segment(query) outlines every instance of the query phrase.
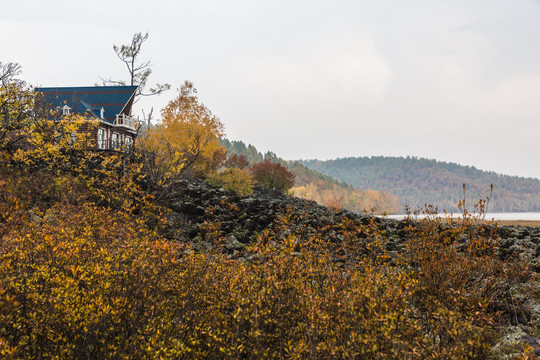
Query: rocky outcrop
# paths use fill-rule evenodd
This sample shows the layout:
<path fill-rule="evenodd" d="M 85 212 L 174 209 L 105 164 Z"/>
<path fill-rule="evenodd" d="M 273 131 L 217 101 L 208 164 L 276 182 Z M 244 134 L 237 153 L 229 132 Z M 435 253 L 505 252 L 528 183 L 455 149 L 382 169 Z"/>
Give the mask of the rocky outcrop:
<path fill-rule="evenodd" d="M 518 255 L 521 260 L 529 262 L 532 268 L 535 272 L 540 273 L 540 227 L 510 226 L 502 226 L 498 228 L 499 242 L 498 240 L 499 246 L 498 250 L 501 257 L 513 256 Z"/>
<path fill-rule="evenodd" d="M 210 223 L 218 224 L 220 234 L 225 237 L 233 236 L 240 244 L 248 244 L 255 240 L 258 234 L 267 229 L 272 230 L 281 221 L 287 221 L 289 231 L 303 234 L 307 236 L 318 235 L 333 241 L 339 241 L 339 235 L 333 227 L 347 219 L 367 224 L 371 221 L 382 222 L 367 215 L 359 215 L 346 211 L 338 211 L 334 212 L 312 201 L 285 195 L 279 192 L 274 192 L 255 188 L 253 194 L 242 198 L 221 188 L 215 188 L 200 180 L 179 180 L 167 189 L 166 196 L 162 197 L 162 204 L 172 211 L 167 216 L 168 228 L 166 234 L 170 237 L 178 237 L 191 242 L 206 231 Z"/>
<path fill-rule="evenodd" d="M 409 235 L 407 228 L 410 222 L 378 218 L 368 215 L 360 215 L 345 210 L 333 211 L 312 201 L 256 188 L 250 196 L 240 197 L 221 188 L 216 188 L 201 180 L 193 179 L 184 179 L 176 182 L 169 187 L 160 198 L 163 205 L 170 210 L 164 232 L 167 237 L 190 242 L 202 250 L 213 245 L 204 243 L 203 234 L 212 231 L 219 231 L 220 236 L 228 240 L 224 247 L 230 251 L 239 250 L 251 243 L 266 229 L 273 230 L 281 223 L 287 222 L 287 231 L 307 237 L 317 236 L 331 243 L 338 243 L 342 238 L 344 220 L 365 225 L 375 222 L 386 238 L 386 248 L 391 251 L 398 251 Z M 497 228 L 499 239 L 498 255 L 503 258 L 513 256 L 529 262 L 535 271 L 540 273 L 540 228 L 519 226 L 502 226 Z"/>

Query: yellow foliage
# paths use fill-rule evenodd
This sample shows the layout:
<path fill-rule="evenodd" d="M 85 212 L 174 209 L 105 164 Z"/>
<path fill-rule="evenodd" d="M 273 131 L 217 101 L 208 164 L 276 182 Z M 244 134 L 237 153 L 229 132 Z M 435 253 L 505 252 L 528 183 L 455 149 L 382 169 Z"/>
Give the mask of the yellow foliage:
<path fill-rule="evenodd" d="M 511 285 L 506 277 L 512 267 L 504 265 L 489 252 L 489 233 L 476 235 L 467 251 L 461 253 L 452 241 L 463 229 L 442 233 L 437 225 L 428 222 L 416 232 L 411 230 L 412 240 L 403 254 L 393 258 L 386 252 L 384 235 L 376 228 L 349 222 L 336 225 L 332 230 L 342 232 L 344 240 L 340 244 L 328 243 L 317 238 L 303 238 L 290 230 L 295 220 L 292 215 L 285 216 L 274 225 L 275 233 L 266 229 L 246 251 L 244 261 L 232 260 L 218 251 L 199 255 L 184 244 L 163 239 L 142 220 L 125 211 L 106 210 L 88 201 L 72 204 L 61 201 L 52 206 L 35 209 L 31 196 L 40 196 L 50 185 L 34 175 L 19 183 L 10 174 L 0 184 L 0 205 L 12 215 L 3 219 L 3 235 L 0 244 L 0 356 L 4 358 L 161 358 L 165 359 L 188 358 L 323 358 L 446 359 L 485 358 L 495 317 L 489 313 L 490 303 L 504 297 Z M 77 182 L 59 176 L 52 186 L 63 191 L 77 191 Z M 42 186 L 39 192 L 26 191 L 36 186 Z M 477 281 L 491 286 L 476 286 Z"/>
<path fill-rule="evenodd" d="M 133 342 L 137 342 L 137 337 L 141 336 L 139 325 L 147 323 L 148 317 L 152 316 L 151 305 L 158 305 L 154 300 L 160 290 L 157 286 L 169 280 L 159 276 L 164 272 L 163 267 L 174 267 L 170 246 L 119 212 L 107 212 L 90 205 L 75 208 L 71 206 L 53 207 L 44 214 L 43 220 L 30 222 L 23 230 L 9 233 L 2 245 L 0 277 L 0 300 L 2 329 L 0 335 L 9 345 L 6 350 L 15 351 L 19 357 L 44 358 L 95 358 L 108 353 L 108 358 L 137 356 L 143 349 L 132 346 L 125 336 L 129 336 Z"/>
<path fill-rule="evenodd" d="M 32 90 L 28 88 L 24 82 L 16 80 L 11 82 L 0 84 L 0 150 L 5 150 L 12 152 L 26 137 L 29 132 L 33 120 L 34 98 Z"/>
<path fill-rule="evenodd" d="M 214 153 L 219 150 L 218 137 L 223 136 L 223 125 L 215 115 L 199 101 L 196 95 L 196 90 L 191 82 L 187 82 L 181 87 L 179 96 L 172 101 L 161 111 L 162 118 L 161 123 L 148 129 L 147 133 L 139 138 L 139 143 L 142 148 L 153 153 L 156 168 L 163 176 L 164 181 L 179 175 L 198 175 L 207 173 L 210 169 Z"/>
<path fill-rule="evenodd" d="M 73 157 L 78 156 L 85 151 L 94 147 L 93 139 L 91 135 L 91 130 L 95 128 L 98 122 L 95 120 L 91 120 L 79 115 L 72 115 L 63 117 L 59 119 L 50 119 L 38 118 L 29 126 L 29 130 L 25 140 L 27 145 L 18 149 L 13 159 L 24 164 L 29 167 L 36 166 L 45 166 L 50 169 L 69 169 L 73 167 L 74 163 Z"/>
<path fill-rule="evenodd" d="M 226 190 L 234 192 L 240 196 L 244 196 L 248 195 L 252 193 L 253 178 L 251 174 L 248 170 L 244 169 L 234 168 L 227 168 L 215 174 L 208 177 L 208 182 L 215 186 L 221 186 Z"/>

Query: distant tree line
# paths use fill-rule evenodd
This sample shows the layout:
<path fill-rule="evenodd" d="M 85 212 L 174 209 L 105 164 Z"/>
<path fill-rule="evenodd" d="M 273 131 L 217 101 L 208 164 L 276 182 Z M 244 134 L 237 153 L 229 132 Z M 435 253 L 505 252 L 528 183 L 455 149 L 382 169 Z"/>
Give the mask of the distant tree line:
<path fill-rule="evenodd" d="M 493 172 L 483 171 L 471 166 L 465 166 L 428 159 L 413 157 L 350 157 L 327 161 L 311 160 L 300 161 L 303 165 L 364 189 L 377 189 L 395 194 L 400 200 L 400 206 L 422 207 L 426 204 L 437 206 L 440 210 L 457 211 L 457 204 L 463 197 L 463 184 L 466 184 L 466 197 L 468 204 L 473 204 L 476 200 L 488 196 L 490 192 L 490 185 L 493 184 L 493 192 L 488 211 L 497 212 L 540 211 L 540 180 L 531 178 L 503 175 Z"/>
<path fill-rule="evenodd" d="M 398 198 L 393 194 L 384 191 L 374 190 L 365 191 L 360 187 L 353 186 L 346 182 L 339 180 L 321 172 L 313 170 L 305 166 L 301 162 L 295 161 L 285 161 L 272 152 L 261 153 L 251 144 L 247 145 L 241 141 L 231 141 L 222 137 L 220 143 L 230 155 L 236 154 L 244 156 L 248 162 L 252 164 L 264 161 L 271 161 L 285 166 L 296 175 L 293 188 L 291 190 L 293 195 L 316 201 L 317 203 L 337 209 L 342 208 L 355 212 L 398 213 L 400 209 Z"/>

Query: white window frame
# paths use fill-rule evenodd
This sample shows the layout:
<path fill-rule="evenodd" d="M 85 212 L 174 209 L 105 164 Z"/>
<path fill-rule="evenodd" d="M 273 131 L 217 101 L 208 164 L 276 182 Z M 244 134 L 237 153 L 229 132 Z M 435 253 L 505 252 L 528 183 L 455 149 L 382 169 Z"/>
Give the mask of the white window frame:
<path fill-rule="evenodd" d="M 98 128 L 97 140 L 98 142 L 98 149 L 105 149 L 107 148 L 106 139 L 106 133 L 104 128 Z"/>
<path fill-rule="evenodd" d="M 133 140 L 131 136 L 125 135 L 125 141 L 124 139 L 125 146 L 125 150 L 129 152 L 132 150 L 133 146 Z"/>
<path fill-rule="evenodd" d="M 112 132 L 112 147 L 113 149 L 117 149 L 120 148 L 120 134 L 115 132 Z"/>

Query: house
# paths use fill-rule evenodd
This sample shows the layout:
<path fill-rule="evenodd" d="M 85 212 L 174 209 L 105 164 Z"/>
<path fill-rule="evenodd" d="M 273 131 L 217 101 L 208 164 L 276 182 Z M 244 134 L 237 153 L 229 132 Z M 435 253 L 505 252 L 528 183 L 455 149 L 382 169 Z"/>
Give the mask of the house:
<path fill-rule="evenodd" d="M 89 87 L 41 87 L 34 90 L 40 95 L 41 101 L 48 109 L 55 110 L 58 115 L 63 116 L 73 114 L 79 114 L 99 121 L 97 129 L 92 130 L 91 136 L 95 141 L 97 149 L 106 150 L 112 150 L 131 149 L 137 134 L 139 122 L 131 116 L 131 111 L 134 101 L 137 86 L 93 86 Z"/>

